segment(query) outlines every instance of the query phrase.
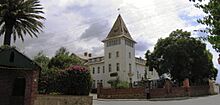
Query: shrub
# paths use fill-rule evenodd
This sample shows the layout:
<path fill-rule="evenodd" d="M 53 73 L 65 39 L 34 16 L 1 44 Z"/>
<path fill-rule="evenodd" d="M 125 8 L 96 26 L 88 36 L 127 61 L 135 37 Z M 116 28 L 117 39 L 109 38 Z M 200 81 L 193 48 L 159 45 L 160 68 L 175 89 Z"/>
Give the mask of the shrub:
<path fill-rule="evenodd" d="M 129 83 L 125 81 L 121 81 L 117 84 L 117 88 L 129 88 Z"/>
<path fill-rule="evenodd" d="M 106 82 L 110 84 L 112 88 L 129 88 L 129 83 L 125 81 L 120 81 L 119 78 L 118 76 L 115 80 L 110 80 Z"/>
<path fill-rule="evenodd" d="M 60 70 L 53 68 L 54 69 L 50 69 L 46 68 L 46 71 L 44 68 L 41 72 L 41 73 L 38 84 L 38 92 L 41 94 L 48 94 L 55 93 L 59 93 L 59 83 L 56 81 L 58 81 L 58 77 L 61 72 L 62 71 L 58 71 Z"/>
<path fill-rule="evenodd" d="M 89 94 L 91 87 L 91 77 L 90 72 L 86 68 L 79 66 L 74 66 L 70 67 L 63 71 L 60 75 L 58 80 L 60 81 L 58 81 L 60 84 L 60 89 L 61 93 L 68 95 L 89 95 Z"/>
<path fill-rule="evenodd" d="M 107 83 L 111 85 L 112 88 L 117 88 L 117 84 L 120 82 L 119 78 L 115 78 L 117 79 L 107 81 Z"/>

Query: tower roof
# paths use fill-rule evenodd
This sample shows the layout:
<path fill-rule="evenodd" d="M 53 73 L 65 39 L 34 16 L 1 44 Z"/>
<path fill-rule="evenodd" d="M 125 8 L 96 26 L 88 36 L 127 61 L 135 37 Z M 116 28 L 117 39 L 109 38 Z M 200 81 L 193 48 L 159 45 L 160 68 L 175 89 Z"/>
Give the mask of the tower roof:
<path fill-rule="evenodd" d="M 104 41 L 110 39 L 120 37 L 125 37 L 135 42 L 132 38 L 123 20 L 120 14 L 119 14 L 113 26 L 108 35 Z"/>

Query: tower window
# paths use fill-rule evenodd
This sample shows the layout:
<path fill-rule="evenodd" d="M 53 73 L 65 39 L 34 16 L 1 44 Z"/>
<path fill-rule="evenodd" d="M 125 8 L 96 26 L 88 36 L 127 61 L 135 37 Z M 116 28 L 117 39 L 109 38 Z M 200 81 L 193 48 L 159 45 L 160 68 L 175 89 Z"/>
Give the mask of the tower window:
<path fill-rule="evenodd" d="M 109 60 L 111 57 L 111 53 L 109 53 Z"/>
<path fill-rule="evenodd" d="M 131 52 L 129 52 L 129 58 L 131 58 Z"/>
<path fill-rule="evenodd" d="M 95 74 L 95 68 L 93 66 L 93 74 Z"/>
<path fill-rule="evenodd" d="M 119 51 L 116 52 L 116 57 L 119 57 Z"/>
<path fill-rule="evenodd" d="M 130 62 L 129 65 L 129 70 L 130 72 L 132 68 Z"/>
<path fill-rule="evenodd" d="M 118 62 L 116 65 L 116 70 L 119 71 L 120 69 L 120 64 Z"/>
<path fill-rule="evenodd" d="M 98 75 L 100 72 L 100 67 L 98 67 Z"/>
<path fill-rule="evenodd" d="M 125 42 L 126 45 L 132 47 L 132 49 L 134 45 L 132 41 L 126 39 Z"/>
<path fill-rule="evenodd" d="M 103 66 L 103 73 L 105 73 L 105 66 Z"/>
<path fill-rule="evenodd" d="M 109 64 L 109 72 L 111 72 L 111 64 Z"/>

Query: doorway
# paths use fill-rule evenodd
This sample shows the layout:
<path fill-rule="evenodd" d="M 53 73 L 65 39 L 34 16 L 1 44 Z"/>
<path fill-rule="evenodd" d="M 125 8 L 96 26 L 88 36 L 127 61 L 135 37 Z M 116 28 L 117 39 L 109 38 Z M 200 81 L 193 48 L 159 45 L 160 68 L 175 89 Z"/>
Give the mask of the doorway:
<path fill-rule="evenodd" d="M 11 98 L 10 105 L 24 105 L 25 90 L 26 86 L 26 81 L 24 77 L 19 77 L 15 78 L 15 79 L 13 83 L 12 93 Z"/>

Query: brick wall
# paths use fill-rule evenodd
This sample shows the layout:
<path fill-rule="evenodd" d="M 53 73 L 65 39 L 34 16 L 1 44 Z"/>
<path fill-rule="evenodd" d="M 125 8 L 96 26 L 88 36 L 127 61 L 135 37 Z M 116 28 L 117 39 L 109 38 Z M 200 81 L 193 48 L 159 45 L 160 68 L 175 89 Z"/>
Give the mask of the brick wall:
<path fill-rule="evenodd" d="M 158 98 L 175 97 L 193 96 L 197 96 L 208 95 L 210 94 L 209 87 L 210 86 L 192 86 L 188 89 L 187 89 L 183 87 L 172 87 L 170 91 L 169 91 L 165 88 L 161 88 L 151 89 L 150 92 L 150 97 L 153 98 Z M 97 93 L 98 98 L 111 99 L 137 99 L 146 98 L 145 89 L 143 88 L 135 88 L 121 89 L 117 89 L 107 88 L 109 89 L 103 88 L 98 88 L 98 93 Z"/>
<path fill-rule="evenodd" d="M 107 98 L 112 99 L 133 99 L 138 98 L 136 99 L 144 98 L 146 97 L 144 91 L 146 90 L 143 88 L 133 88 L 121 89 L 117 89 L 108 88 L 104 89 L 100 89 L 100 91 L 98 93 L 98 98 L 102 98 L 109 99 Z"/>
<path fill-rule="evenodd" d="M 33 105 L 34 99 L 35 99 L 35 95 L 37 91 L 37 81 L 35 81 L 35 79 L 37 80 L 38 78 L 38 71 L 26 70 L 28 71 L 22 70 L 2 70 L 1 68 L 0 73 L 0 105 L 8 105 L 19 102 L 20 101 L 25 103 L 23 104 L 26 105 Z M 25 79 L 26 84 L 25 87 L 25 93 L 24 97 L 12 96 L 13 84 L 16 77 L 24 77 Z M 22 100 L 23 98 L 23 101 Z"/>
<path fill-rule="evenodd" d="M 0 71 L 0 105 L 9 105 L 10 103 L 9 104 L 10 100 L 10 98 L 12 91 L 12 87 L 13 81 L 14 80 L 10 79 L 14 77 L 8 72 L 6 72 Z"/>
<path fill-rule="evenodd" d="M 209 87 L 210 86 L 191 86 L 190 89 L 190 96 L 198 96 L 209 95 L 210 94 Z"/>

